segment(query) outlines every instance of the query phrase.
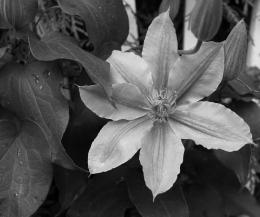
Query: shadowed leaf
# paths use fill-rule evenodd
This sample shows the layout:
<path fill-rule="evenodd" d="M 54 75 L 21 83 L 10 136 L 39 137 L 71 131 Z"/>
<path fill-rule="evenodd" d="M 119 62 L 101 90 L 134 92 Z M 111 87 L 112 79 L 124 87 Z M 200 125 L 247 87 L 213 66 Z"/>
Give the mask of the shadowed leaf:
<path fill-rule="evenodd" d="M 110 84 L 109 73 L 110 67 L 108 63 L 85 51 L 78 46 L 72 38 L 63 35 L 55 32 L 43 37 L 41 41 L 33 36 L 29 36 L 29 42 L 31 51 L 34 57 L 39 60 L 46 61 L 50 61 L 58 59 L 67 59 L 71 60 L 76 61 L 82 65 L 88 73 L 93 80 L 98 83 L 108 91 L 110 88 L 109 82 Z"/>
<path fill-rule="evenodd" d="M 79 15 L 85 22 L 86 26 L 90 39 L 94 46 L 94 53 L 97 54 L 103 53 L 104 56 L 104 50 L 108 49 L 106 52 L 105 56 L 108 56 L 111 51 L 115 49 L 120 49 L 120 47 L 125 40 L 128 34 L 128 18 L 125 11 L 122 1 L 114 0 L 73 0 L 75 1 L 67 0 L 57 0 L 62 9 L 67 13 L 73 15 Z"/>
<path fill-rule="evenodd" d="M 50 159 L 50 148 L 45 134 L 43 130 L 36 122 L 24 119 L 22 120 L 17 119 L 14 115 L 1 108 L 0 109 L 0 216 L 7 217 L 29 217 L 35 212 L 42 203 L 47 195 L 52 179 L 52 169 Z"/>
<path fill-rule="evenodd" d="M 95 176 L 92 180 L 90 180 L 84 193 L 75 201 L 70 209 L 69 208 L 68 215 L 70 217 L 105 217 L 109 216 L 118 217 L 123 217 L 127 209 L 132 206 L 132 205 L 128 197 L 127 189 L 124 182 L 116 181 L 115 182 L 114 177 L 109 177 L 105 174 Z"/>
<path fill-rule="evenodd" d="M 72 161 L 66 154 L 61 142 L 62 137 L 68 123 L 69 115 L 68 106 L 66 101 L 61 94 L 60 89 L 60 82 L 62 78 L 59 71 L 54 64 L 41 62 L 35 62 L 27 66 L 24 66 L 13 63 L 8 65 L 3 68 L 0 74 L 0 102 L 2 106 L 15 114 L 19 119 L 31 121 L 38 125 L 45 137 L 50 147 L 51 158 L 52 162 L 55 162 L 67 168 L 74 168 L 74 165 Z"/>
<path fill-rule="evenodd" d="M 130 170 L 127 177 L 127 181 L 130 198 L 131 200 L 137 208 L 140 213 L 143 217 L 188 217 L 189 215 L 188 207 L 185 200 L 182 190 L 181 186 L 177 183 L 168 191 L 156 197 L 155 201 L 153 202 L 152 192 L 148 189 L 145 185 L 144 179 L 140 171 L 136 170 Z"/>
<path fill-rule="evenodd" d="M 235 172 L 239 180 L 242 185 L 245 185 L 248 179 L 248 175 L 250 167 L 251 153 L 251 149 L 250 145 L 246 145 L 238 151 L 232 152 L 229 153 L 221 150 L 214 150 L 216 156 L 220 161 L 222 163 L 228 168 L 229 168 Z"/>

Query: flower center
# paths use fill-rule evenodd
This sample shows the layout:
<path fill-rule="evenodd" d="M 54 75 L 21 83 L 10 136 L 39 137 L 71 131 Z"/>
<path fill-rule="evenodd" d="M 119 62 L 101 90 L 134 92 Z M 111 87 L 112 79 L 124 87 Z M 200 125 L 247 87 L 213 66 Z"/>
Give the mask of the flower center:
<path fill-rule="evenodd" d="M 164 122 L 168 120 L 169 114 L 173 113 L 176 106 L 176 103 L 177 95 L 176 91 L 170 92 L 166 89 L 167 90 L 162 90 L 158 92 L 157 91 L 152 94 L 152 96 L 149 100 L 151 104 L 151 114 L 150 112 L 151 117 L 157 121 Z"/>

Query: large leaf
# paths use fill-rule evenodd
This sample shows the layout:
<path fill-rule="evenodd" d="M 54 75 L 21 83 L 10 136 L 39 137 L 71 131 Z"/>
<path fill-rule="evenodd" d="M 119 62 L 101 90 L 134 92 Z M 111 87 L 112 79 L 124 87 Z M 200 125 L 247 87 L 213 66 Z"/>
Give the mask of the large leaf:
<path fill-rule="evenodd" d="M 59 190 L 59 201 L 61 205 L 61 212 L 69 208 L 73 203 L 79 196 L 82 192 L 83 193 L 87 185 L 88 174 L 82 171 L 78 170 L 69 170 L 64 168 L 57 165 L 54 165 L 54 177 L 55 183 L 57 187 Z"/>
<path fill-rule="evenodd" d="M 230 104 L 230 108 L 234 111 L 241 117 L 242 117 L 249 126 L 252 134 L 253 136 L 253 140 L 257 142 L 260 138 L 260 119 L 258 118 L 256 118 L 260 116 L 260 106 L 254 102 L 235 101 L 234 101 Z"/>
<path fill-rule="evenodd" d="M 185 194 L 185 198 L 187 198 L 187 202 L 189 207 L 190 213 L 190 217 L 200 217 L 204 216 L 211 217 L 225 217 L 225 210 L 223 204 L 223 200 L 221 194 L 214 188 L 205 184 L 203 185 L 192 185 L 186 188 Z"/>
<path fill-rule="evenodd" d="M 29 217 L 34 213 L 41 204 L 47 195 L 52 178 L 52 169 L 50 159 L 50 150 L 48 142 L 43 130 L 36 122 L 26 119 L 18 120 L 12 113 L 8 112 L 2 108 L 0 108 L 0 216 L 7 217 Z"/>
<path fill-rule="evenodd" d="M 90 39 L 94 46 L 94 52 L 97 54 L 108 48 L 110 50 L 114 49 L 118 49 L 125 40 L 128 34 L 128 18 L 125 10 L 121 0 L 64 0 L 58 0 L 59 4 L 64 11 L 72 15 L 79 15 L 85 22 L 86 26 Z"/>
<path fill-rule="evenodd" d="M 183 167 L 188 174 L 187 175 L 191 177 L 190 183 L 194 183 L 196 184 L 187 185 L 185 189 L 185 196 L 187 199 L 190 208 L 191 207 L 189 203 L 193 202 L 195 205 L 201 198 L 206 196 L 205 202 L 201 202 L 206 204 L 202 207 L 198 205 L 193 206 L 193 212 L 197 213 L 205 207 L 209 208 L 213 207 L 217 212 L 211 212 L 210 216 L 206 211 L 207 216 L 221 217 L 228 216 L 236 216 L 242 214 L 246 214 L 252 217 L 258 217 L 260 212 L 260 204 L 258 204 L 253 196 L 246 189 L 242 189 L 240 184 L 234 173 L 225 167 L 218 161 L 213 153 L 205 150 L 199 150 L 198 148 L 193 150 L 188 150 L 186 153 Z M 197 189 L 198 196 L 194 196 L 193 192 Z M 200 186 L 200 188 L 204 188 L 206 190 L 199 189 L 195 186 Z M 191 217 L 194 215 L 191 212 Z M 218 215 L 213 215 L 218 213 Z M 216 204 L 218 207 L 217 209 Z"/>
<path fill-rule="evenodd" d="M 0 102 L 2 106 L 15 114 L 19 118 L 22 120 L 27 120 L 32 121 L 39 126 L 47 140 L 51 150 L 51 160 L 68 168 L 74 168 L 73 164 L 70 159 L 66 154 L 61 143 L 62 136 L 67 126 L 69 117 L 68 106 L 60 91 L 60 82 L 62 78 L 60 75 L 59 71 L 54 64 L 41 62 L 35 62 L 27 66 L 24 66 L 13 63 L 6 66 L 0 71 Z"/>
<path fill-rule="evenodd" d="M 152 192 L 146 187 L 143 176 L 141 172 L 135 169 L 131 170 L 130 169 L 127 177 L 127 181 L 130 198 L 131 200 L 137 208 L 140 213 L 143 217 L 188 217 L 189 215 L 188 207 L 185 200 L 180 184 L 175 184 L 169 191 L 160 195 L 153 202 Z"/>
<path fill-rule="evenodd" d="M 116 217 L 123 217 L 127 209 L 132 206 L 132 205 L 128 197 L 127 189 L 125 183 L 119 180 L 115 181 L 114 177 L 110 178 L 107 174 L 98 175 L 93 178 L 89 183 L 86 188 L 85 192 L 74 202 L 72 206 L 69 210 L 67 214 L 70 217 L 109 217 L 107 216 Z"/>
<path fill-rule="evenodd" d="M 108 91 L 109 91 L 110 87 L 109 82 L 110 84 L 109 73 L 110 67 L 108 63 L 87 52 L 82 49 L 69 37 L 63 35 L 59 33 L 54 32 L 44 37 L 40 40 L 32 36 L 29 36 L 29 42 L 31 51 L 34 57 L 39 60 L 46 61 L 50 61 L 58 59 L 67 59 L 76 61 L 82 65 L 88 73 L 93 80 L 98 83 Z"/>
<path fill-rule="evenodd" d="M 251 149 L 250 145 L 247 145 L 238 151 L 232 152 L 226 152 L 222 150 L 214 150 L 215 154 L 220 161 L 222 163 L 228 168 L 229 168 L 235 172 L 239 180 L 242 185 L 245 185 L 248 179 L 248 175 L 250 167 L 251 153 Z"/>
<path fill-rule="evenodd" d="M 226 211 L 229 217 L 230 216 L 237 216 L 246 214 L 250 216 L 251 217 L 258 217 L 260 214 L 260 205 L 255 199 L 249 192 L 247 189 L 244 189 L 240 191 L 232 191 L 225 192 L 223 193 L 225 200 Z"/>

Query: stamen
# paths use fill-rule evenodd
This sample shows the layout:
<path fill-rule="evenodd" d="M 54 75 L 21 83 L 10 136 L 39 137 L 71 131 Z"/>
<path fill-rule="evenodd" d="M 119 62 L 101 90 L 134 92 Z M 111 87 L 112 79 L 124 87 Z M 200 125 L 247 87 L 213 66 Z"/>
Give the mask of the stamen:
<path fill-rule="evenodd" d="M 177 92 L 175 91 L 169 91 L 168 89 L 164 89 L 162 90 L 153 92 L 151 97 L 148 98 L 152 108 L 150 113 L 149 116 L 157 121 L 163 122 L 168 120 L 169 114 L 173 113 L 175 106 L 176 108 Z"/>

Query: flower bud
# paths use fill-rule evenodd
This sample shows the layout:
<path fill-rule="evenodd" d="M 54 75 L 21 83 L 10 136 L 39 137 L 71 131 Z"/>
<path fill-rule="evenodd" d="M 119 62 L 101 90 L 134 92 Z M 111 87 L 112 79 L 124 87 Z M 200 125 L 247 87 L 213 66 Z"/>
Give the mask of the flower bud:
<path fill-rule="evenodd" d="M 8 25 L 5 25 L 9 27 L 13 27 L 16 29 L 20 29 L 22 28 L 31 22 L 34 18 L 37 12 L 38 4 L 38 0 L 0 0 L 0 19 Z"/>
<path fill-rule="evenodd" d="M 225 64 L 224 79 L 229 81 L 235 79 L 240 73 L 245 71 L 246 69 L 247 47 L 248 43 L 247 38 L 247 32 L 245 22 L 242 20 L 233 28 L 229 35 L 224 43 L 225 59 Z"/>
<path fill-rule="evenodd" d="M 178 13 L 180 6 L 180 0 L 163 0 L 161 4 L 159 9 L 159 13 L 161 13 L 167 11 L 170 6 L 170 16 L 172 20 L 175 18 Z"/>
<path fill-rule="evenodd" d="M 223 9 L 222 4 L 222 0 L 197 0 L 195 5 L 191 13 L 190 18 L 190 22 L 191 30 L 193 33 L 199 40 L 204 41 L 208 41 L 212 39 L 218 31 L 220 27 L 222 21 Z"/>

